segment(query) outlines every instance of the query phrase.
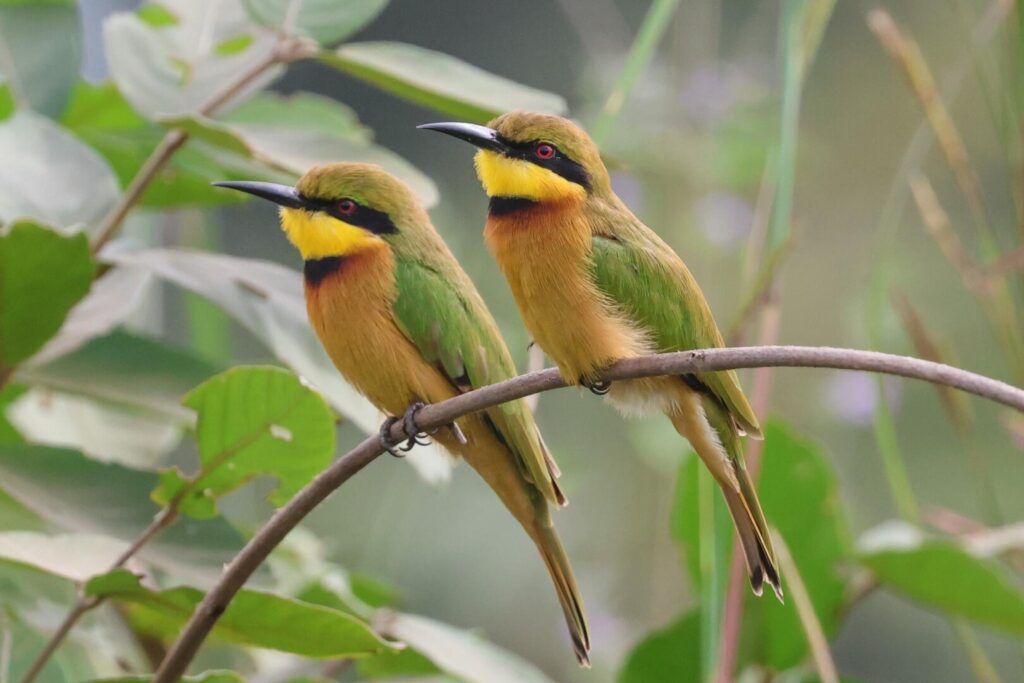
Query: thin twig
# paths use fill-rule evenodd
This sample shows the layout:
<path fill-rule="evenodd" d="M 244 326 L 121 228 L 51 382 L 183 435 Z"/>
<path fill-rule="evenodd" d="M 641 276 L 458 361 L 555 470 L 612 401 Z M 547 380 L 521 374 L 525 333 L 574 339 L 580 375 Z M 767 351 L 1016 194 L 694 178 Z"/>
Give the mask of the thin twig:
<path fill-rule="evenodd" d="M 754 367 L 822 367 L 879 372 L 946 384 L 1024 411 L 1024 390 L 964 370 L 913 358 L 875 352 L 823 347 L 772 346 L 708 349 L 647 356 L 620 361 L 609 368 L 600 379 L 612 381 L 662 375 L 674 375 Z M 311 481 L 253 537 L 225 569 L 221 577 L 196 608 L 154 676 L 152 683 L 174 683 L 183 675 L 203 642 L 239 590 L 273 550 L 300 521 L 341 485 L 382 453 L 379 437 L 373 436 L 366 439 Z M 551 368 L 490 385 L 423 408 L 417 415 L 417 427 L 426 431 L 451 423 L 462 416 L 535 393 L 566 386 L 557 369 Z M 397 423 L 392 428 L 392 439 L 403 438 L 403 427 Z"/>
<path fill-rule="evenodd" d="M 102 602 L 104 598 L 86 595 L 81 588 L 74 604 L 26 673 L 20 678 L 20 683 L 31 683 L 42 671 L 46 664 L 62 643 L 69 633 L 83 616 Z M 178 506 L 183 496 L 179 496 L 170 504 L 161 510 L 125 551 L 108 567 L 107 572 L 113 571 L 122 567 L 147 543 L 161 531 L 172 524 L 178 518 Z"/>
<path fill-rule="evenodd" d="M 772 534 L 782 573 L 787 577 L 788 588 L 811 652 L 812 658 L 818 671 L 821 683 L 839 683 L 840 679 L 829 648 L 828 642 L 814 609 L 812 601 L 785 540 L 776 532 Z"/>
<path fill-rule="evenodd" d="M 537 343 L 531 343 L 528 352 L 527 372 L 532 372 L 544 369 L 546 360 L 544 352 Z M 524 399 L 528 407 L 532 411 L 536 411 L 539 401 L 539 394 L 532 394 Z"/>

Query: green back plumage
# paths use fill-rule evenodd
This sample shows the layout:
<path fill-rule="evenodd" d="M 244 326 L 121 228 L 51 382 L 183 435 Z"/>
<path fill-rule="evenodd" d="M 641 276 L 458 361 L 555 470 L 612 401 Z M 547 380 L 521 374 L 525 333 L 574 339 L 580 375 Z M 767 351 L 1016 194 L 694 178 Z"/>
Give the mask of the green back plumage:
<path fill-rule="evenodd" d="M 660 353 L 724 346 L 724 341 L 708 304 L 696 281 L 683 262 L 655 233 L 644 226 L 620 201 L 613 199 L 591 199 L 587 206 L 595 230 L 592 255 L 595 281 L 599 289 L 652 336 L 652 340 Z M 761 433 L 756 416 L 740 387 L 735 371 L 697 373 L 697 378 L 719 398 L 745 432 L 757 438 Z"/>

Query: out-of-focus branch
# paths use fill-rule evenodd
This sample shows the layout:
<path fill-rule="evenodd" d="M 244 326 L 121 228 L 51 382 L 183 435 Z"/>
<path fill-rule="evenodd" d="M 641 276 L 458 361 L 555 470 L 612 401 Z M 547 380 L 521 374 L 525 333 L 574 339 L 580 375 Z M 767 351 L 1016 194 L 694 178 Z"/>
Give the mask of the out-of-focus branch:
<path fill-rule="evenodd" d="M 697 350 L 640 357 L 621 361 L 608 368 L 601 379 L 609 381 L 755 367 L 822 367 L 879 372 L 946 384 L 1024 411 L 1024 391 L 999 381 L 956 368 L 908 357 L 860 350 L 823 347 L 767 346 Z M 374 436 L 368 438 L 309 483 L 253 537 L 225 569 L 217 583 L 198 605 L 153 678 L 153 683 L 174 683 L 183 675 L 202 644 L 239 590 L 273 550 L 298 523 L 334 491 L 383 452 L 379 439 Z M 424 432 L 451 423 L 462 416 L 535 393 L 567 386 L 556 368 L 524 375 L 460 395 L 440 403 L 426 406 L 417 415 L 417 426 Z M 405 435 L 397 422 L 392 428 L 391 437 L 397 441 Z"/>

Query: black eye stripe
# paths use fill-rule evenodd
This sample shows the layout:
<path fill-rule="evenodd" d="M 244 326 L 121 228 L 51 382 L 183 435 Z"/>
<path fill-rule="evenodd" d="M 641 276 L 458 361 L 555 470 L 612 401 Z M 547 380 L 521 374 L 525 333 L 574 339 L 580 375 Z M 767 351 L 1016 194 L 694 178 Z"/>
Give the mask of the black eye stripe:
<path fill-rule="evenodd" d="M 508 148 L 507 156 L 522 159 L 548 169 L 573 183 L 579 184 L 589 191 L 591 187 L 589 176 L 584 168 L 574 160 L 565 155 L 559 147 L 545 140 L 535 140 L 521 143 L 512 141 L 499 137 L 500 141 Z M 555 153 L 552 157 L 545 159 L 539 158 L 536 154 L 536 147 L 540 144 L 548 144 L 554 149 Z"/>
<path fill-rule="evenodd" d="M 349 224 L 362 228 L 379 235 L 390 234 L 395 234 L 399 231 L 387 213 L 371 208 L 355 202 L 355 209 L 352 213 L 344 214 L 338 211 L 338 203 L 340 199 L 332 200 L 304 197 L 303 201 L 310 209 L 323 212 Z"/>

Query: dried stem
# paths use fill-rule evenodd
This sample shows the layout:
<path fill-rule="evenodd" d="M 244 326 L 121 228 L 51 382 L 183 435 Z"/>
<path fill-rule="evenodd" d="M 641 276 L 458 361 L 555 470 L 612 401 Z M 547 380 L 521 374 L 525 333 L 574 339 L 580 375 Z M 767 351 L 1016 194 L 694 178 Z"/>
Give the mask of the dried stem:
<path fill-rule="evenodd" d="M 1024 390 L 964 370 L 909 357 L 866 351 L 821 347 L 772 346 L 709 349 L 655 355 L 624 360 L 612 365 L 603 375 L 602 380 L 615 381 L 644 377 L 756 367 L 822 367 L 879 372 L 949 385 L 1024 411 Z M 222 576 L 197 607 L 154 676 L 153 683 L 172 683 L 179 680 L 218 620 L 239 590 L 273 550 L 297 524 L 335 490 L 381 454 L 379 439 L 373 436 L 366 439 L 309 483 L 252 538 L 226 568 Z M 418 414 L 417 424 L 424 431 L 447 425 L 462 416 L 535 393 L 567 386 L 555 368 L 521 376 L 460 395 L 440 403 L 426 406 Z M 395 423 L 391 436 L 396 440 L 402 438 L 402 427 Z"/>

